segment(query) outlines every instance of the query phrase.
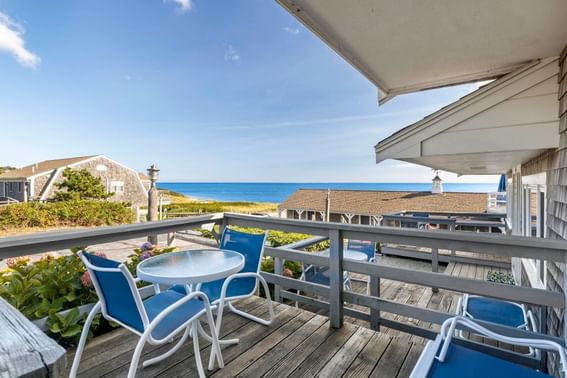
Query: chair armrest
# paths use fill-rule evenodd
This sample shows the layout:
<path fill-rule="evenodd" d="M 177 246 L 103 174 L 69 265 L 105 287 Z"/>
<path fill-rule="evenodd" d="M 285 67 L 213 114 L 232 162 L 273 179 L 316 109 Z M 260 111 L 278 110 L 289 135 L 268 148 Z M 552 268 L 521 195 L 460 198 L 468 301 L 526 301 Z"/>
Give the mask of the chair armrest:
<path fill-rule="evenodd" d="M 444 341 L 443 345 L 439 354 L 436 358 L 440 361 L 443 362 L 447 354 L 448 348 L 451 341 L 454 336 L 457 323 L 473 331 L 477 334 L 510 344 L 521 346 L 531 347 L 550 351 L 554 351 L 558 353 L 561 361 L 561 369 L 563 373 L 567 373 L 567 357 L 565 349 L 559 344 L 553 341 L 544 339 L 515 338 L 502 335 L 494 332 L 482 326 L 467 318 L 459 316 L 448 319 L 442 324 L 440 334 Z"/>

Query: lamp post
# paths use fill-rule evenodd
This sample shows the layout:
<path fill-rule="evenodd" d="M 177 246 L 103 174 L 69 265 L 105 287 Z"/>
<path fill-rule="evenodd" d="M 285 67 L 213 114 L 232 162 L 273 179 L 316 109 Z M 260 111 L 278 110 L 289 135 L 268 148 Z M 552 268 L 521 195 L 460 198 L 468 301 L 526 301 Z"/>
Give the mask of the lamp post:
<path fill-rule="evenodd" d="M 151 184 L 150 188 L 148 192 L 148 215 L 149 221 L 158 221 L 158 191 L 156 187 L 156 183 L 159 176 L 159 170 L 155 164 L 153 164 L 147 171 Z M 156 246 L 158 243 L 158 235 L 148 235 L 148 241 Z"/>

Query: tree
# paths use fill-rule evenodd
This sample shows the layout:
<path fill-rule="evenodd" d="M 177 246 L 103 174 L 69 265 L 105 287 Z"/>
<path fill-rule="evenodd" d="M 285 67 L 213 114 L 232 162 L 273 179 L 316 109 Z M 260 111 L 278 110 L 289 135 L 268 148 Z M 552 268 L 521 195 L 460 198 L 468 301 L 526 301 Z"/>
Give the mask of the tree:
<path fill-rule="evenodd" d="M 95 177 L 87 169 L 75 170 L 67 167 L 63 172 L 64 180 L 60 183 L 54 185 L 59 189 L 55 195 L 55 199 L 60 201 L 75 200 L 103 200 L 113 195 L 113 193 L 107 193 L 105 187 L 102 183 L 100 177 Z"/>
<path fill-rule="evenodd" d="M 11 166 L 0 166 L 0 174 L 1 174 L 8 171 L 13 170 L 17 169 L 16 168 Z"/>

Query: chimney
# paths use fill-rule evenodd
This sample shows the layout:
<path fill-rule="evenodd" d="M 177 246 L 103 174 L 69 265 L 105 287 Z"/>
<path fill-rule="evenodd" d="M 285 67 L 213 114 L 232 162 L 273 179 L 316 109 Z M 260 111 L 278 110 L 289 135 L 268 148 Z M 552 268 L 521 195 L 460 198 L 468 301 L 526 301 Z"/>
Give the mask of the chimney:
<path fill-rule="evenodd" d="M 435 172 L 435 176 L 432 181 L 432 194 L 442 194 L 443 192 L 443 187 L 441 178 L 440 178 L 437 169 Z"/>

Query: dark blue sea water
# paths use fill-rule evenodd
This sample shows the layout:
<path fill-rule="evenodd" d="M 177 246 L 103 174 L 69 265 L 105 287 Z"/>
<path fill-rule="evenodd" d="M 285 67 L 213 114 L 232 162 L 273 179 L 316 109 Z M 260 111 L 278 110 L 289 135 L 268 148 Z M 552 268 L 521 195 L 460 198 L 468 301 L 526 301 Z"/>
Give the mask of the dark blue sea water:
<path fill-rule="evenodd" d="M 175 191 L 194 198 L 224 201 L 269 202 L 280 203 L 299 188 L 316 189 L 341 189 L 364 190 L 403 191 L 431 191 L 431 183 L 188 183 L 175 183 L 159 182 L 158 187 Z M 497 190 L 497 184 L 475 184 L 443 183 L 444 190 L 450 192 L 493 192 Z"/>

